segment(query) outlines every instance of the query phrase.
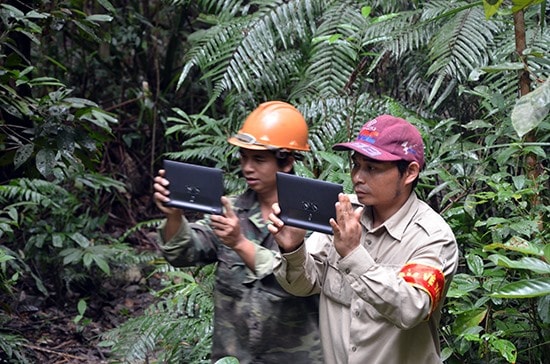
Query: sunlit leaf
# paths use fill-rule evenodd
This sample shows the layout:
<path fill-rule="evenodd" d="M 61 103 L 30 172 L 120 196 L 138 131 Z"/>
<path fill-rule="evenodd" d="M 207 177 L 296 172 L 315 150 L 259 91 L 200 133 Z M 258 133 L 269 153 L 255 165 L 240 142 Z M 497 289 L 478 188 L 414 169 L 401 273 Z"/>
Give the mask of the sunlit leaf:
<path fill-rule="evenodd" d="M 48 177 L 52 175 L 56 162 L 56 156 L 54 151 L 49 149 L 41 149 L 36 155 L 36 168 L 44 177 Z"/>
<path fill-rule="evenodd" d="M 487 258 L 497 265 L 502 266 L 508 268 L 529 270 L 541 274 L 550 274 L 550 264 L 547 263 L 537 258 L 525 257 L 518 260 L 513 260 L 501 255 L 495 254 Z"/>
<path fill-rule="evenodd" d="M 498 10 L 502 4 L 503 0 L 483 0 L 483 5 L 485 13 L 486 18 L 488 19 L 494 15 Z"/>
<path fill-rule="evenodd" d="M 484 246 L 484 251 L 494 251 L 500 249 L 519 252 L 525 254 L 540 256 L 543 254 L 542 249 L 540 245 L 534 244 L 520 237 L 514 236 L 508 242 L 504 243 L 495 243 Z"/>
<path fill-rule="evenodd" d="M 463 314 L 458 315 L 453 325 L 453 333 L 456 335 L 461 335 L 468 332 L 473 328 L 475 333 L 479 325 L 484 319 L 487 313 L 487 309 L 478 309 L 461 313 Z"/>
<path fill-rule="evenodd" d="M 14 160 L 14 164 L 16 168 L 18 168 L 30 158 L 34 150 L 34 144 L 26 144 L 17 149 L 15 155 Z"/>
<path fill-rule="evenodd" d="M 468 267 L 472 273 L 477 276 L 481 276 L 483 274 L 484 266 L 483 261 L 481 257 L 475 254 L 469 254 L 466 258 L 466 260 Z"/>
<path fill-rule="evenodd" d="M 512 10 L 512 12 L 516 13 L 517 12 L 525 9 L 530 6 L 536 5 L 542 3 L 543 0 L 512 0 L 513 5 Z"/>
<path fill-rule="evenodd" d="M 527 298 L 544 296 L 550 294 L 550 277 L 542 277 L 533 279 L 517 281 L 506 285 L 497 291 L 492 293 L 490 296 L 492 297 L 505 298 Z"/>
<path fill-rule="evenodd" d="M 550 110 L 550 80 L 547 80 L 544 84 L 531 92 L 519 98 L 515 105 L 511 115 L 512 124 L 519 137 L 522 137 L 530 131 L 536 128 L 544 119 L 548 114 Z"/>
<path fill-rule="evenodd" d="M 105 274 L 110 275 L 110 268 L 108 262 L 102 257 L 98 255 L 93 255 L 93 259 L 94 261 L 97 265 Z"/>
<path fill-rule="evenodd" d="M 516 363 L 517 355 L 517 350 L 514 344 L 508 340 L 502 339 L 498 339 L 490 341 L 490 345 L 506 359 L 508 363 Z"/>

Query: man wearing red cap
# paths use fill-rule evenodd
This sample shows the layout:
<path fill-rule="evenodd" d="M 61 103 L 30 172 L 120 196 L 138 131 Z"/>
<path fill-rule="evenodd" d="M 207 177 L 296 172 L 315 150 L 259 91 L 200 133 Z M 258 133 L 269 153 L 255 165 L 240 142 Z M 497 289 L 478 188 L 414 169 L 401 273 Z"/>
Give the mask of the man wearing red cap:
<path fill-rule="evenodd" d="M 421 364 L 441 363 L 438 330 L 443 302 L 458 263 L 458 250 L 453 232 L 442 217 L 417 197 L 414 191 L 420 172 L 424 166 L 424 146 L 419 131 L 406 120 L 389 115 L 382 115 L 364 124 L 355 141 L 333 145 L 334 150 L 347 150 L 353 153 L 351 174 L 355 195 L 341 194 L 336 205 L 336 218 L 330 221 L 334 235 L 314 233 L 304 242 L 305 230 L 285 226 L 277 216 L 280 211 L 278 205 L 274 203 L 270 229 L 280 247 L 281 253 L 275 265 L 275 275 L 280 284 L 289 292 L 299 296 L 320 293 L 320 325 L 325 363 L 382 364 Z"/>

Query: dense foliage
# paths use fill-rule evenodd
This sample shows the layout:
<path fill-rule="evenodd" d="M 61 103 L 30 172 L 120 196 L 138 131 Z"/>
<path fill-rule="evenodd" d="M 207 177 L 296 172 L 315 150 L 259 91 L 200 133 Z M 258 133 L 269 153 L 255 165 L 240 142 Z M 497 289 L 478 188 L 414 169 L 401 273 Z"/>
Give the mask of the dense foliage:
<path fill-rule="evenodd" d="M 445 363 L 543 363 L 550 355 L 550 187 L 548 155 L 550 148 L 550 37 L 546 15 L 550 9 L 547 1 L 394 1 L 318 0 L 266 1 L 174 0 L 170 1 L 24 2 L 15 0 L 0 4 L 0 79 L 0 303 L 0 358 L 10 362 L 31 362 L 32 354 L 21 347 L 24 338 L 9 330 L 9 322 L 17 311 L 17 291 L 31 290 L 60 303 L 71 293 L 79 298 L 77 321 L 86 316 L 86 296 L 78 288 L 95 289 L 98 280 L 127 264 L 148 262 L 148 269 L 162 273 L 165 280 L 157 302 L 143 315 L 102 336 L 102 345 L 110 348 L 114 361 L 207 362 L 210 336 L 212 267 L 180 270 L 171 268 L 151 254 L 138 254 L 141 242 L 161 218 L 150 199 L 152 177 L 164 157 L 218 166 L 226 170 L 228 194 L 240 190 L 237 159 L 225 140 L 259 102 L 278 98 L 295 104 L 309 120 L 311 151 L 298 167 L 298 174 L 342 183 L 350 192 L 348 159 L 330 149 L 332 144 L 352 137 L 365 121 L 381 113 L 392 113 L 416 124 L 425 138 L 427 163 L 417 192 L 447 219 L 455 231 L 461 251 L 461 264 L 448 296 L 441 331 Z"/>

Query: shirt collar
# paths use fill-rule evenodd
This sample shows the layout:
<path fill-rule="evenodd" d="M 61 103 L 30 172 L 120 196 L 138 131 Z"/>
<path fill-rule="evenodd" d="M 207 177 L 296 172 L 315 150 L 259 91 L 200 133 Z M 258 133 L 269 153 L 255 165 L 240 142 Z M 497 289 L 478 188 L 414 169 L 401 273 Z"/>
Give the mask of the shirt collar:
<path fill-rule="evenodd" d="M 257 198 L 257 194 L 252 190 L 248 188 L 245 192 L 240 195 L 237 196 L 233 204 L 236 209 L 243 210 L 249 210 L 255 207 L 259 207 L 259 203 Z"/>
<path fill-rule="evenodd" d="M 418 198 L 415 192 L 412 192 L 407 200 L 401 208 L 381 225 L 375 229 L 372 229 L 372 211 L 371 207 L 365 208 L 361 221 L 362 225 L 369 231 L 375 231 L 384 227 L 392 237 L 398 241 L 401 241 L 403 235 L 412 218 L 418 210 Z"/>
<path fill-rule="evenodd" d="M 259 229 L 261 230 L 267 227 L 267 224 L 262 218 L 260 206 L 257 196 L 256 192 L 248 188 L 244 193 L 236 197 L 233 203 L 234 208 L 237 212 L 241 212 L 245 215 L 247 215 L 249 220 Z"/>

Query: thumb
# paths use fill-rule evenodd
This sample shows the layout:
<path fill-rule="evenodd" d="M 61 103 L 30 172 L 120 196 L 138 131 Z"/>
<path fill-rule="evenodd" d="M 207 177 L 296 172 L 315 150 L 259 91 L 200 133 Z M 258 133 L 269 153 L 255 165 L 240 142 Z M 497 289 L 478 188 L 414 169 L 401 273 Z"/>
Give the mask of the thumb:
<path fill-rule="evenodd" d="M 227 218 L 231 218 L 236 216 L 233 210 L 232 205 L 230 199 L 225 196 L 222 196 L 221 198 L 221 202 L 223 206 L 225 211 L 224 214 Z"/>
<path fill-rule="evenodd" d="M 276 202 L 272 204 L 272 211 L 275 215 L 279 215 L 281 211 L 279 204 Z"/>
<path fill-rule="evenodd" d="M 364 208 L 365 207 L 362 206 L 358 207 L 358 208 L 354 210 L 354 215 L 357 220 L 360 220 L 361 216 L 363 212 Z"/>

